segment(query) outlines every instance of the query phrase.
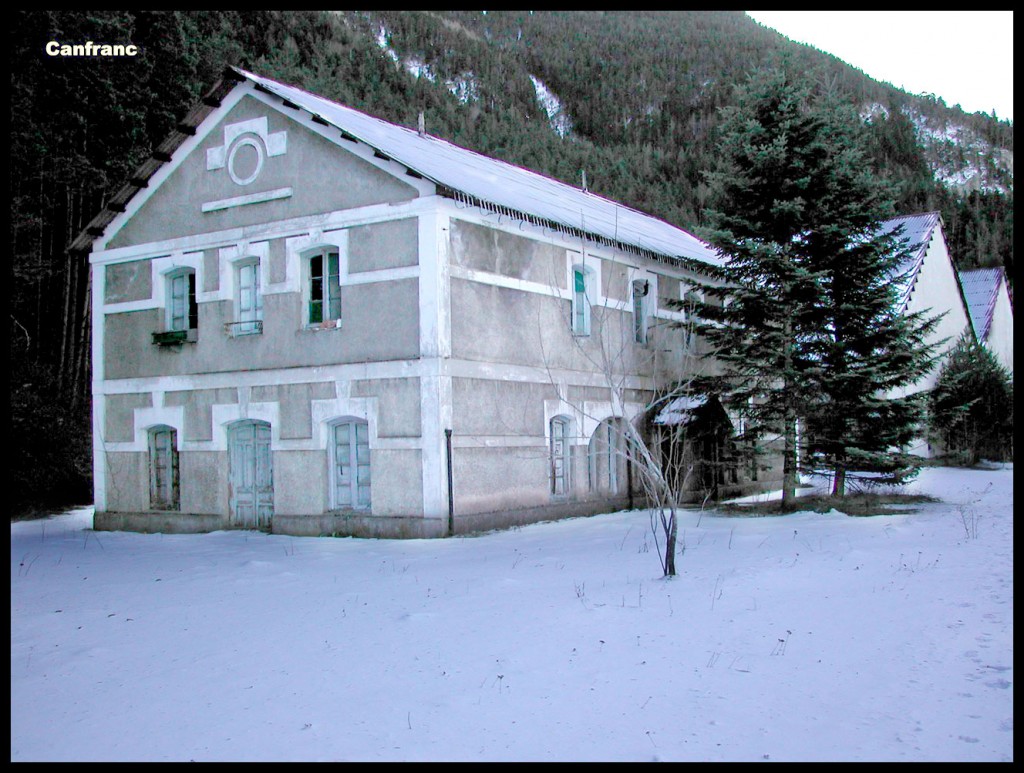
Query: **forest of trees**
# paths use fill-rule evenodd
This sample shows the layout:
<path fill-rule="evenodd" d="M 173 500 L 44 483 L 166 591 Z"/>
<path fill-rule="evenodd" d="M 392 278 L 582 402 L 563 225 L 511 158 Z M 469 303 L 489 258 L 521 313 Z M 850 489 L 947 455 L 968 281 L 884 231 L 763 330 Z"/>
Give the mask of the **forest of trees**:
<path fill-rule="evenodd" d="M 961 266 L 1004 265 L 1012 285 L 1012 172 L 989 166 L 990 189 L 961 193 L 935 180 L 935 150 L 919 140 L 907 111 L 938 127 L 954 121 L 992 146 L 1013 154 L 1012 123 L 981 114 L 969 115 L 934 98 L 916 97 L 874 81 L 830 55 L 790 42 L 738 12 L 578 12 L 52 11 L 14 11 L 9 39 L 11 67 L 10 260 L 9 264 L 10 430 L 17 453 L 12 468 L 12 512 L 91 501 L 90 372 L 90 286 L 87 254 L 69 252 L 68 245 L 230 64 L 292 84 L 394 122 L 413 127 L 422 111 L 429 133 L 577 185 L 585 170 L 590 189 L 690 230 L 704 226 L 708 191 L 701 174 L 713 166 L 719 110 L 734 100 L 734 87 L 751 70 L 787 55 L 803 71 L 858 106 L 882 105 L 869 126 L 873 164 L 898 185 L 898 212 L 941 210 L 952 255 Z M 137 44 L 138 57 L 47 57 L 43 47 L 50 40 Z M 558 97 L 573 125 L 568 137 L 552 131 L 529 76 L 541 79 Z M 392 52 L 427 63 L 435 77 L 413 76 L 380 46 L 381 31 Z M 445 81 L 472 80 L 475 97 L 461 99 Z"/>

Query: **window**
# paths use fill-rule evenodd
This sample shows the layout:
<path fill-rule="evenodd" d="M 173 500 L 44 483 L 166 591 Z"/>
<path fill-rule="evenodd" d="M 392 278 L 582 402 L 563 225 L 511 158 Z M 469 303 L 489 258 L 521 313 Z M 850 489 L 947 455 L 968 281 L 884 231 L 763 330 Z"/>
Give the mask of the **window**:
<path fill-rule="evenodd" d="M 581 336 L 590 336 L 591 320 L 591 299 L 593 295 L 593 270 L 583 265 L 575 265 L 572 270 L 572 330 L 574 335 Z"/>
<path fill-rule="evenodd" d="M 168 276 L 168 306 L 167 329 L 171 331 L 184 331 L 197 329 L 198 323 L 198 315 L 196 297 L 196 279 L 194 270 L 189 269 L 176 272 Z"/>
<path fill-rule="evenodd" d="M 621 418 L 609 418 L 599 424 L 592 437 L 588 448 L 590 479 L 590 487 L 591 491 L 613 494 L 619 494 L 627 490 L 628 474 L 626 452 L 626 441 Z"/>
<path fill-rule="evenodd" d="M 634 338 L 635 342 L 643 344 L 647 343 L 647 308 L 648 304 L 647 297 L 651 286 L 647 280 L 633 280 L 632 285 L 633 319 Z"/>
<path fill-rule="evenodd" d="M 231 325 L 232 332 L 235 336 L 262 333 L 263 301 L 260 284 L 260 261 L 256 259 L 238 263 L 236 269 L 236 297 L 237 321 Z"/>
<path fill-rule="evenodd" d="M 308 310 L 308 324 L 320 324 L 334 320 L 340 320 L 341 312 L 340 257 L 338 251 L 324 251 L 308 258 L 309 276 L 308 291 L 309 295 Z"/>
<path fill-rule="evenodd" d="M 179 510 L 179 503 L 178 453 L 177 448 L 176 430 L 167 426 L 158 426 L 149 431 L 150 481 L 150 508 L 154 510 Z"/>
<path fill-rule="evenodd" d="M 343 421 L 333 425 L 331 433 L 332 497 L 332 508 L 337 509 L 351 509 L 368 510 L 371 504 L 371 481 L 370 452 L 368 440 L 368 424 L 364 421 Z"/>
<path fill-rule="evenodd" d="M 550 446 L 551 492 L 552 496 L 567 496 L 571 490 L 571 480 L 570 431 L 571 423 L 568 418 L 560 416 L 553 418 L 550 422 Z"/>
<path fill-rule="evenodd" d="M 198 311 L 196 297 L 196 276 L 194 268 L 176 270 L 166 275 L 166 312 L 164 330 L 152 333 L 154 343 L 162 345 L 179 344 L 185 341 L 195 341 L 198 324 Z"/>
<path fill-rule="evenodd" d="M 686 289 L 683 294 L 683 341 L 684 349 L 690 349 L 696 338 L 696 333 L 694 327 L 697 321 L 696 308 L 702 301 L 702 297 L 700 293 L 691 289 Z"/>

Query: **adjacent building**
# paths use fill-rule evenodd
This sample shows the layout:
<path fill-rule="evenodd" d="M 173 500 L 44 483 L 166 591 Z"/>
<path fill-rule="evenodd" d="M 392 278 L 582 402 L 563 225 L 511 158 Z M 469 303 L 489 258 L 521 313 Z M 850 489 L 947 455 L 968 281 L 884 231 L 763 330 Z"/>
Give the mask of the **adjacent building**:
<path fill-rule="evenodd" d="M 960 280 L 974 333 L 978 341 L 988 348 L 1012 376 L 1013 372 L 1013 311 L 1004 269 L 995 267 L 960 272 Z"/>

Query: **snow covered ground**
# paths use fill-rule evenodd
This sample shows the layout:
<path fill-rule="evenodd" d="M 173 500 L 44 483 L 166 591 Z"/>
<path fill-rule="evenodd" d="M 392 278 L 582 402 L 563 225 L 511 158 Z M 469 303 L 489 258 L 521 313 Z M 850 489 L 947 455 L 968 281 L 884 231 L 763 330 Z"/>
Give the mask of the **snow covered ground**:
<path fill-rule="evenodd" d="M 415 541 L 295 538 L 243 532 L 183 536 L 92 532 L 90 509 L 11 526 L 11 759 L 22 760 L 1005 760 L 1013 759 L 1012 468 L 973 470 L 926 469 L 913 488 L 945 499 L 909 514 L 859 518 L 809 512 L 766 518 L 684 515 L 678 578 L 662 580 L 647 515 L 638 511 L 562 521 L 473 537 Z"/>

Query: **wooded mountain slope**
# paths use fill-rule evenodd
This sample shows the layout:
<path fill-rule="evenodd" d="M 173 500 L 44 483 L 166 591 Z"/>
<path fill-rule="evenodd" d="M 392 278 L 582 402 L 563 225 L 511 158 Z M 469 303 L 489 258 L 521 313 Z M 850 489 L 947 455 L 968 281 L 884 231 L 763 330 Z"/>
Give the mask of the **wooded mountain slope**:
<path fill-rule="evenodd" d="M 704 171 L 713 164 L 718 109 L 731 102 L 734 87 L 749 71 L 788 56 L 809 76 L 853 100 L 872 124 L 872 154 L 880 172 L 900 181 L 899 213 L 938 209 L 943 213 L 953 257 L 963 266 L 1004 265 L 1012 282 L 1012 123 L 947 107 L 939 99 L 910 96 L 810 47 L 794 44 L 737 12 L 569 12 L 73 11 L 14 11 L 9 39 L 11 71 L 11 259 L 9 267 L 12 435 L 18 453 L 12 469 L 13 509 L 90 499 L 90 298 L 87 255 L 69 253 L 66 246 L 230 63 L 293 84 L 388 120 L 414 127 L 422 111 L 428 133 L 578 185 L 585 176 L 590 189 L 691 230 L 703 225 Z M 53 39 L 62 43 L 135 43 L 142 55 L 118 58 L 46 56 L 44 46 Z"/>

